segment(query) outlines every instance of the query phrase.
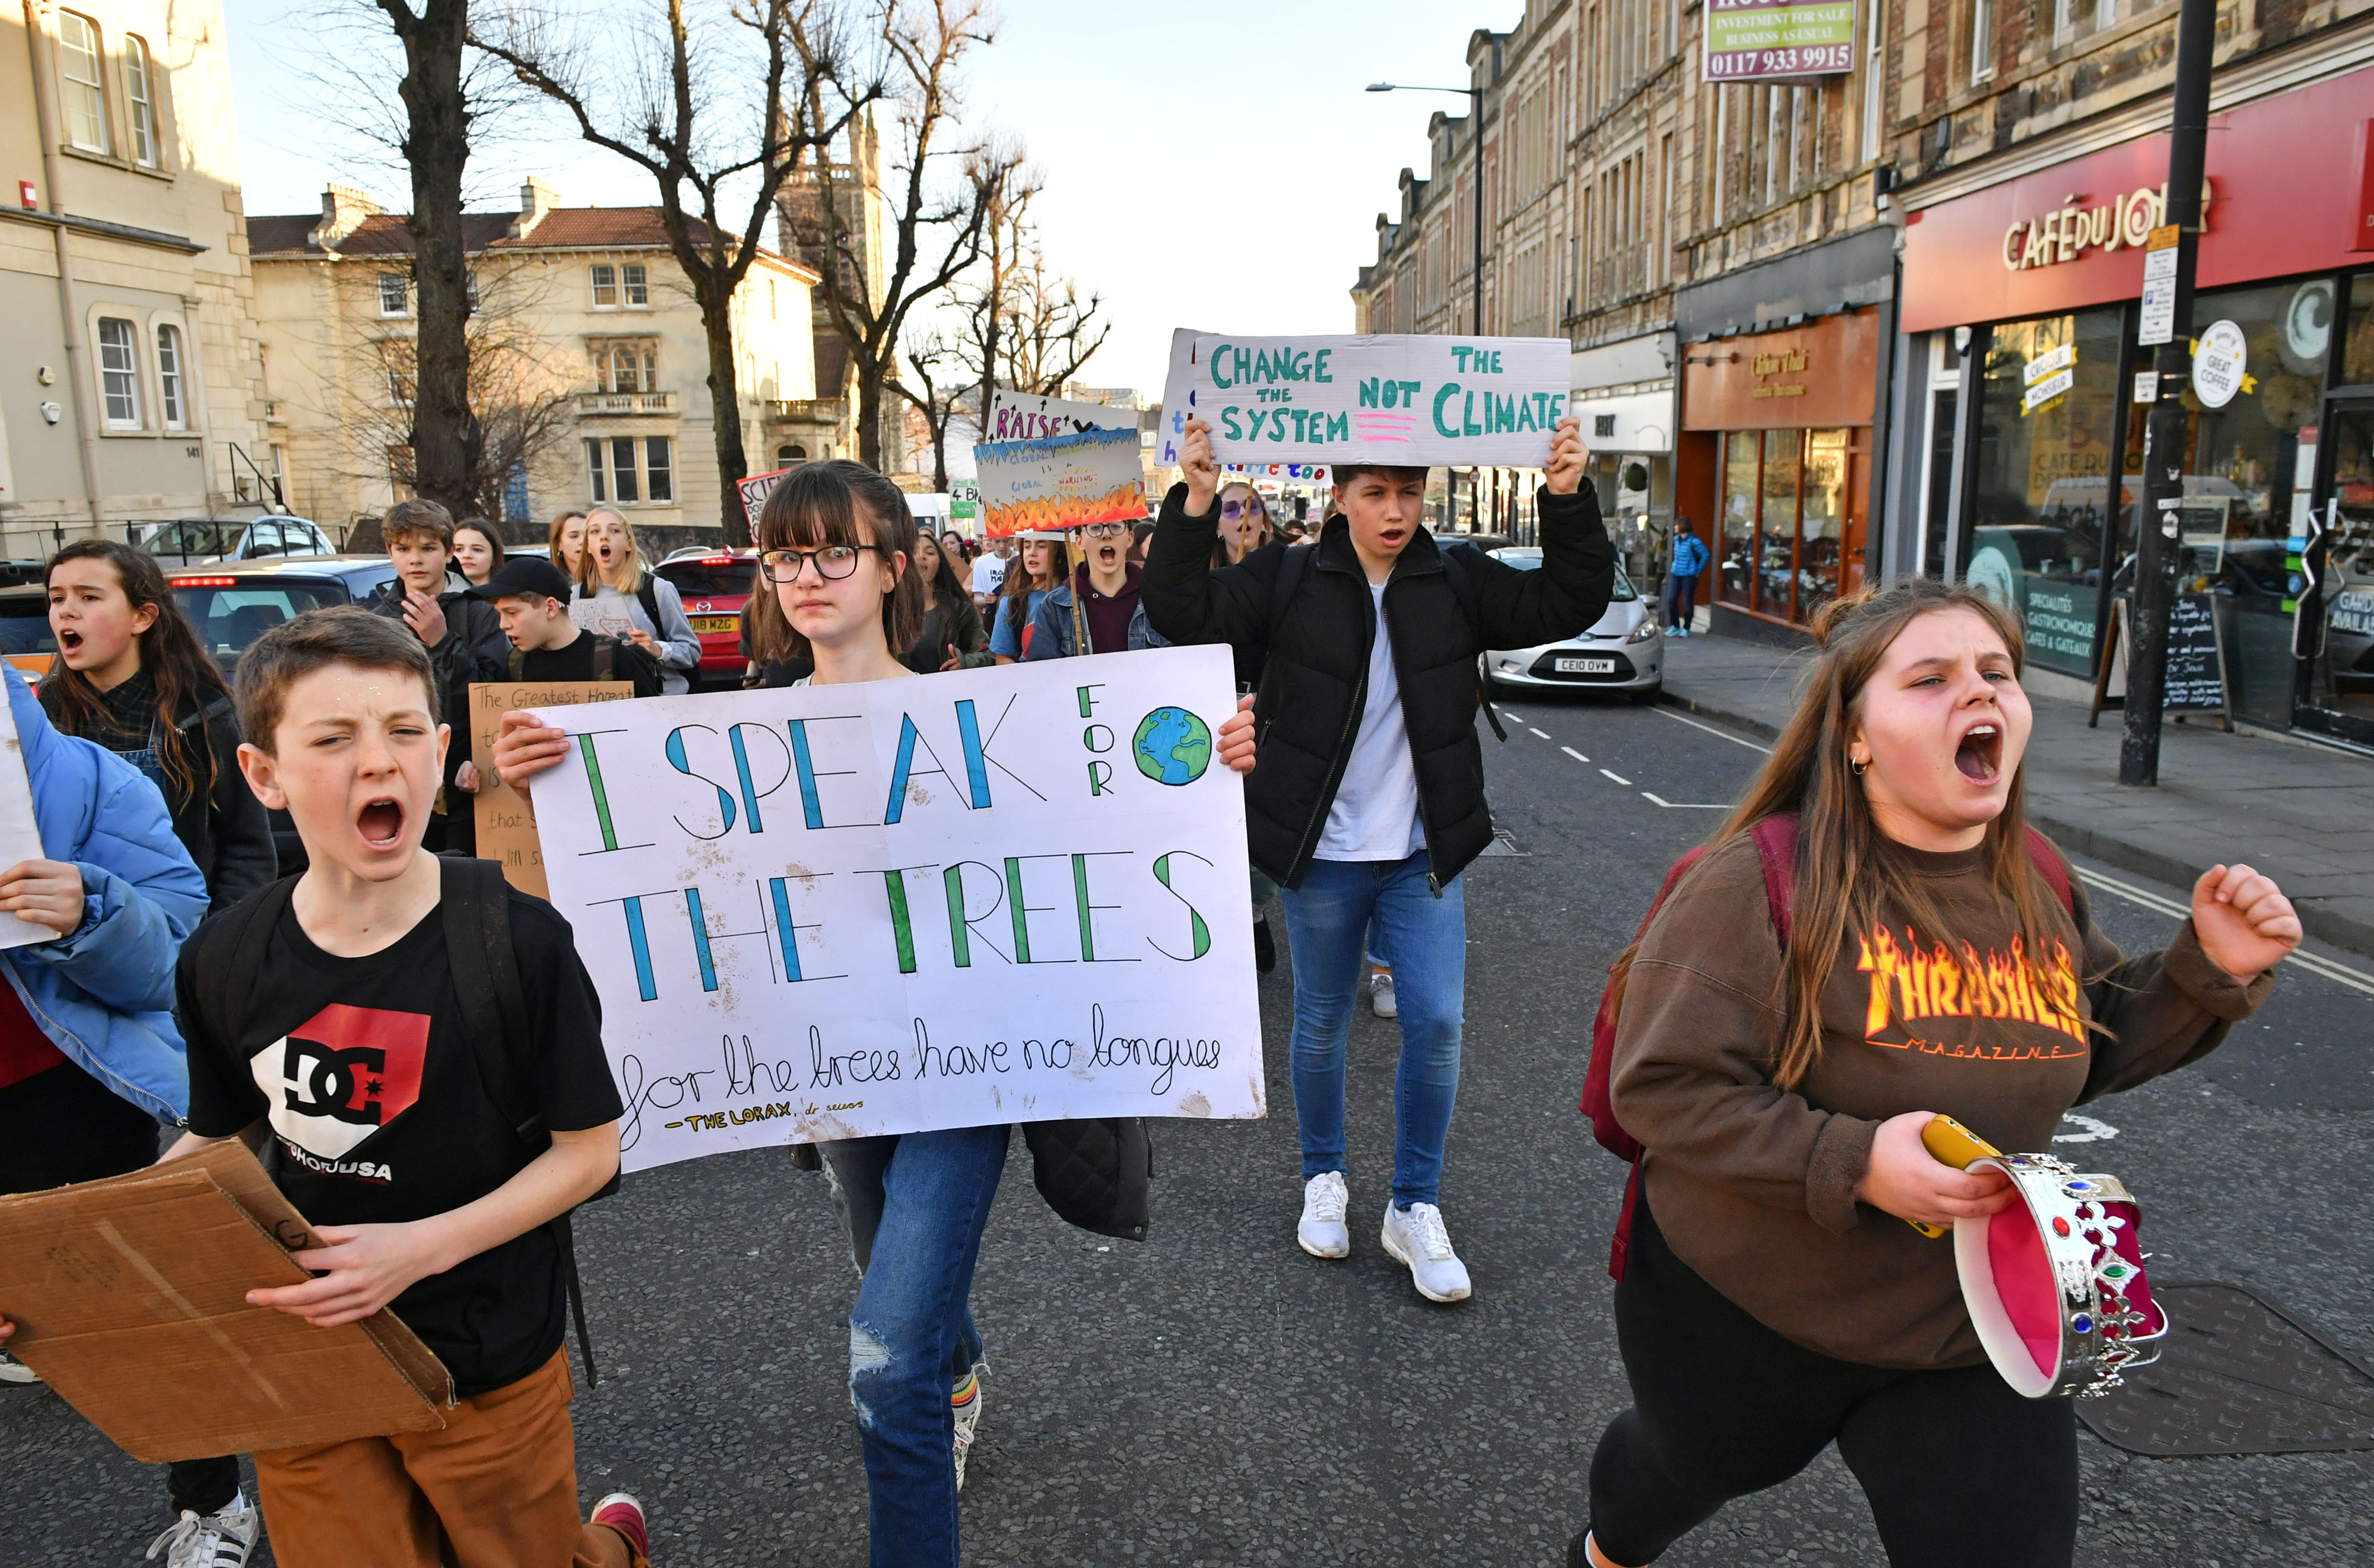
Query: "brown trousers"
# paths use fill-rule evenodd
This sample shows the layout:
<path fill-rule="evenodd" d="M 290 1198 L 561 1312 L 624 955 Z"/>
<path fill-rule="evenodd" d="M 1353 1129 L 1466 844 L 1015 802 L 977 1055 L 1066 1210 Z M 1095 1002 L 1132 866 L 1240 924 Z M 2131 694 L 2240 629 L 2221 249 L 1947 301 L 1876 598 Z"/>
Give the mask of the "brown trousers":
<path fill-rule="evenodd" d="M 619 1531 L 580 1519 L 570 1404 L 572 1390 L 564 1345 L 540 1370 L 499 1390 L 458 1401 L 443 1429 L 255 1454 L 263 1510 L 276 1561 L 288 1568 L 645 1568 Z"/>

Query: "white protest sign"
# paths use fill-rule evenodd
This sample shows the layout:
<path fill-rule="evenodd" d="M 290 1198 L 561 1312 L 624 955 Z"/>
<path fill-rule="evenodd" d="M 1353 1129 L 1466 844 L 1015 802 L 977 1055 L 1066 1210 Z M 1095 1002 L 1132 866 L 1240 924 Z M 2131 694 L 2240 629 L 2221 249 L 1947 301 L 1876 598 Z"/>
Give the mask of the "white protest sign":
<path fill-rule="evenodd" d="M 11 702 L 0 701 L 0 868 L 46 857 L 36 821 L 31 791 Z M 0 919 L 0 949 L 54 940 L 59 934 L 52 928 L 11 914 Z"/>
<path fill-rule="evenodd" d="M 1001 386 L 993 388 L 987 441 L 996 442 L 1065 435 L 1091 430 L 1139 430 L 1139 411 L 1111 405 L 1023 394 Z"/>
<path fill-rule="evenodd" d="M 1235 708 L 1231 655 L 1217 646 L 1156 650 L 865 683 L 656 699 L 542 712 L 576 737 L 567 760 L 535 783 L 536 819 L 553 902 L 567 918 L 603 1001 L 605 1044 L 627 1106 L 620 1141 L 629 1171 L 733 1149 L 1005 1122 L 1114 1115 L 1256 1117 L 1266 1114 L 1240 781 L 1216 759 L 1214 733 Z"/>
<path fill-rule="evenodd" d="M 1174 416 L 1201 419 L 1212 428 L 1215 456 L 1223 463 L 1380 463 L 1410 466 L 1546 466 L 1555 425 L 1567 413 L 1570 348 L 1563 339 L 1387 336 L 1263 337 L 1206 334 L 1195 338 L 1182 384 L 1166 390 L 1162 437 L 1170 442 Z"/>
<path fill-rule="evenodd" d="M 1183 441 L 1193 366 L 1195 342 L 1204 335 L 1199 328 L 1174 328 L 1166 375 L 1163 402 L 1158 419 L 1158 465 L 1164 466 L 1179 466 L 1179 448 Z"/>
<path fill-rule="evenodd" d="M 1146 513 L 1139 437 L 1134 425 L 1126 430 L 1094 429 L 1050 438 L 984 443 L 973 447 L 988 536 L 1001 537 L 1027 531 L 1072 529 L 1100 522 L 1138 519 Z"/>

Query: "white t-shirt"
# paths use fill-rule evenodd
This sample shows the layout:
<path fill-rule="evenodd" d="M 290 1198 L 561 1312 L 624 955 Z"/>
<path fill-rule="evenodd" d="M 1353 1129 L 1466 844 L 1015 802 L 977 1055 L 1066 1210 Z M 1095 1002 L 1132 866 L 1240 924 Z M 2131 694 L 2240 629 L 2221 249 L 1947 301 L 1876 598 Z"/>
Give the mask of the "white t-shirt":
<path fill-rule="evenodd" d="M 972 562 L 970 591 L 977 595 L 994 595 L 1000 589 L 1009 563 L 993 553 L 984 553 Z"/>
<path fill-rule="evenodd" d="M 1425 843 L 1414 765 L 1405 730 L 1389 632 L 1381 612 L 1382 584 L 1369 585 L 1376 610 L 1376 632 L 1369 657 L 1365 704 L 1353 747 L 1314 856 L 1319 859 L 1353 862 L 1400 861 L 1419 851 Z"/>

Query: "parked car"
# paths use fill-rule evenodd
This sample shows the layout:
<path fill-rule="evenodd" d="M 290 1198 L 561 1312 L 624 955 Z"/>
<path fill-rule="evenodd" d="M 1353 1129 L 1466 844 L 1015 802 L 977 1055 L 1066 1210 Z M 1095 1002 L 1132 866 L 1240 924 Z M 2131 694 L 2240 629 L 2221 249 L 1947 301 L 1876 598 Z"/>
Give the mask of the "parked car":
<path fill-rule="evenodd" d="M 1641 597 L 1619 564 L 1609 606 L 1598 621 L 1576 637 L 1528 648 L 1487 651 L 1479 656 L 1479 668 L 1487 692 L 1510 689 L 1589 688 L 1623 691 L 1645 701 L 1661 689 L 1664 635 L 1655 607 Z M 1488 551 L 1491 558 L 1521 570 L 1539 570 L 1543 560 L 1539 548 L 1511 547 Z"/>
<path fill-rule="evenodd" d="M 0 587 L 0 654 L 35 683 L 47 677 L 57 655 L 58 646 L 49 619 L 47 588 L 40 580 Z"/>
<path fill-rule="evenodd" d="M 363 601 L 396 573 L 387 557 L 330 554 L 231 561 L 169 574 L 176 601 L 199 640 L 229 680 L 234 678 L 240 654 L 266 631 L 306 611 Z M 269 814 L 281 872 L 302 870 L 308 861 L 290 819 L 281 810 Z"/>
<path fill-rule="evenodd" d="M 737 687 L 746 662 L 740 647 L 740 615 L 757 583 L 758 571 L 755 548 L 729 552 L 673 555 L 654 570 L 678 590 L 687 617 L 701 645 L 701 657 L 696 674 L 696 687 Z"/>
<path fill-rule="evenodd" d="M 312 521 L 287 514 L 266 514 L 253 518 L 215 517 L 184 519 L 148 525 L 135 542 L 170 567 L 300 556 L 312 557 L 335 555 L 339 548 L 323 529 Z"/>

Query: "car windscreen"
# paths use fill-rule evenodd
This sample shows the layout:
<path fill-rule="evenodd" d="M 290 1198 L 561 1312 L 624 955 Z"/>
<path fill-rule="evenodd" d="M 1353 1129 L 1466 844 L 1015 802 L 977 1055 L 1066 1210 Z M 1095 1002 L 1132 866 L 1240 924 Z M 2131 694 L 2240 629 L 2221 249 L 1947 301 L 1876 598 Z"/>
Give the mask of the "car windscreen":
<path fill-rule="evenodd" d="M 346 585 L 335 580 L 314 581 L 272 578 L 184 580 L 175 582 L 175 599 L 204 645 L 219 660 L 231 660 L 269 629 L 309 610 L 350 603 Z"/>
<path fill-rule="evenodd" d="M 46 596 L 11 596 L 0 598 L 0 654 L 54 654 L 58 646 L 49 619 Z"/>
<path fill-rule="evenodd" d="M 682 598 L 688 602 L 699 599 L 734 598 L 749 595 L 756 578 L 756 562 L 751 560 L 735 560 L 729 564 L 712 564 L 704 560 L 664 564 L 656 571 L 676 587 Z"/>
<path fill-rule="evenodd" d="M 1527 571 L 1539 570 L 1542 565 L 1541 552 L 1537 548 L 1510 548 L 1489 552 L 1493 559 L 1519 570 Z M 1610 597 L 1612 603 L 1631 602 L 1639 596 L 1623 568 L 1618 564 L 1615 569 L 1615 581 Z"/>

